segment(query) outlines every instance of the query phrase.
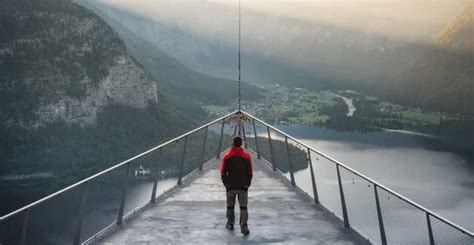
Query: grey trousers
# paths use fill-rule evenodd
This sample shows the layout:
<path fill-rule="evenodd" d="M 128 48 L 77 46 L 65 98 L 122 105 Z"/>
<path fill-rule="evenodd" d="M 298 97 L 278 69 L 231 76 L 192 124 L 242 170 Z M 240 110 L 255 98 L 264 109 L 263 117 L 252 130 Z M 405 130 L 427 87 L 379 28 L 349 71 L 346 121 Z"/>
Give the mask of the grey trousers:
<path fill-rule="evenodd" d="M 236 198 L 237 196 L 240 208 L 240 226 L 243 227 L 247 228 L 248 214 L 247 206 L 248 200 L 248 195 L 247 191 L 241 190 L 229 190 L 231 191 L 227 191 L 227 222 L 230 224 L 234 224 L 235 220 L 234 208 L 235 206 Z"/>

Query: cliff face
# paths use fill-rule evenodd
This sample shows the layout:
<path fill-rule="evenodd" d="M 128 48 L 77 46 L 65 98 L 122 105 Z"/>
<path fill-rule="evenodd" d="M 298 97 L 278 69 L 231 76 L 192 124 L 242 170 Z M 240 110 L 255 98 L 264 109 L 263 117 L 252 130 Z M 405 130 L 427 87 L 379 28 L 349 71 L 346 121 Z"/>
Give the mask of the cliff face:
<path fill-rule="evenodd" d="M 36 110 L 36 114 L 39 116 L 39 120 L 35 122 L 35 126 L 44 123 L 49 123 L 61 120 L 71 123 L 78 123 L 82 125 L 96 123 L 98 115 L 105 106 L 115 104 L 127 106 L 134 108 L 143 109 L 147 107 L 149 103 L 158 101 L 156 83 L 146 77 L 147 75 L 135 62 L 131 57 L 126 55 L 116 57 L 118 62 L 108 67 L 108 76 L 102 79 L 99 83 L 96 88 L 87 87 L 84 97 L 76 98 L 66 95 L 61 96 L 55 103 L 47 100 Z"/>
<path fill-rule="evenodd" d="M 0 12 L 0 95 L 0 122 L 6 125 L 19 125 L 29 128 L 34 128 L 61 120 L 67 123 L 77 123 L 83 126 L 95 124 L 99 113 L 108 105 L 118 105 L 141 109 L 146 108 L 149 104 L 158 102 L 158 93 L 155 81 L 129 54 L 124 43 L 106 23 L 92 12 L 70 1 L 58 0 L 24 1 L 4 0 Z"/>

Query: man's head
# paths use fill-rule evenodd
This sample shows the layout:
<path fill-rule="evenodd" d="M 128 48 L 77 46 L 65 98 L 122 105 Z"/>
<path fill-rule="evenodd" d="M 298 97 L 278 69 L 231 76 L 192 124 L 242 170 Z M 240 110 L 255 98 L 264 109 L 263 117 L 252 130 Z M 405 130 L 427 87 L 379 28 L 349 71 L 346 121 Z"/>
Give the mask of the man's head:
<path fill-rule="evenodd" d="M 231 144 L 235 147 L 240 147 L 242 144 L 242 138 L 239 136 L 237 136 L 233 138 L 233 144 Z"/>

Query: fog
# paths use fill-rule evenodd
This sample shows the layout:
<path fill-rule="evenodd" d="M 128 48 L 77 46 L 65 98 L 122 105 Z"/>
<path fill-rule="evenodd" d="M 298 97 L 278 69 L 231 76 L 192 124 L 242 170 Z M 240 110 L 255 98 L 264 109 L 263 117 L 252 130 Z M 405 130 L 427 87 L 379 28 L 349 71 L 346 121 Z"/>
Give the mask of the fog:
<path fill-rule="evenodd" d="M 464 0 L 418 0 L 414 1 L 406 0 L 380 0 L 376 1 L 362 0 L 326 1 L 328 0 L 296 1 L 242 0 L 241 5 L 244 12 L 247 10 L 256 11 L 275 16 L 285 17 L 310 23 L 330 25 L 337 27 L 341 27 L 360 32 L 377 34 L 392 38 L 396 38 L 408 41 L 415 41 L 426 42 L 435 37 L 442 28 L 446 27 L 447 23 L 456 17 L 470 1 Z M 199 29 L 200 25 L 213 26 L 217 23 L 227 18 L 229 22 L 236 19 L 238 1 L 205 1 L 201 0 L 189 1 L 180 0 L 172 1 L 145 0 L 139 1 L 117 0 L 101 0 L 101 2 L 114 5 L 162 21 L 175 23 L 186 30 L 191 28 L 195 31 L 209 31 L 213 29 Z M 232 10 L 226 10 L 223 6 L 236 7 Z M 234 14 L 228 13 L 234 10 Z M 230 25 L 233 23 L 223 22 Z"/>
<path fill-rule="evenodd" d="M 437 37 L 462 11 L 468 3 L 462 0 L 448 1 L 366 1 L 353 0 L 345 1 L 242 1 L 242 29 L 243 79 L 249 81 L 299 81 L 307 83 L 313 81 L 345 81 L 363 83 L 392 80 L 411 69 Z M 110 13 L 114 18 L 143 38 L 150 41 L 191 69 L 215 76 L 235 79 L 236 51 L 238 40 L 238 1 L 152 1 L 102 0 L 108 10 L 114 8 L 123 11 Z M 131 21 L 138 16 L 146 19 Z"/>

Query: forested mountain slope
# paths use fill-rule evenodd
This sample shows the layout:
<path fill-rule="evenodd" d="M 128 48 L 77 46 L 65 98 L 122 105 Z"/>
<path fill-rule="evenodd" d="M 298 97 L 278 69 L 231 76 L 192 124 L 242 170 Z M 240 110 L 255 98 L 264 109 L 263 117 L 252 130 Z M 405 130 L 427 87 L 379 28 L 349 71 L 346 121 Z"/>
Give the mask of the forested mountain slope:
<path fill-rule="evenodd" d="M 206 113 L 197 106 L 161 91 L 155 78 L 132 57 L 125 44 L 111 27 L 93 12 L 69 0 L 56 0 L 26 1 L 4 0 L 0 11 L 0 176 L 25 173 L 46 172 L 56 176 L 47 183 L 55 188 L 71 182 L 132 156 L 191 128 L 204 119 Z"/>
<path fill-rule="evenodd" d="M 125 42 L 132 55 L 143 64 L 146 68 L 159 82 L 160 89 L 178 96 L 184 96 L 189 99 L 194 103 L 201 104 L 224 104 L 235 103 L 237 92 L 237 82 L 234 80 L 213 77 L 191 70 L 161 50 L 151 43 L 145 40 L 123 25 L 105 10 L 103 4 L 92 2 L 84 2 L 83 5 L 90 8 L 107 21 L 108 24 L 113 27 Z M 244 100 L 259 100 L 261 90 L 255 86 L 243 83 L 242 86 Z M 237 59 L 237 53 L 235 53 L 235 59 Z M 235 71 L 235 78 L 237 75 L 237 71 Z"/>
<path fill-rule="evenodd" d="M 474 1 L 455 19 L 446 27 L 426 50 L 424 55 L 420 60 L 402 79 L 402 81 L 395 81 L 392 92 L 396 98 L 420 107 L 436 110 L 440 110 L 452 112 L 474 114 L 474 22 L 473 18 L 474 10 Z"/>

